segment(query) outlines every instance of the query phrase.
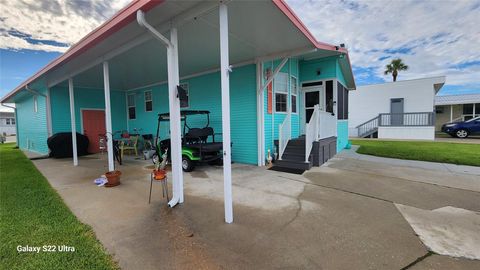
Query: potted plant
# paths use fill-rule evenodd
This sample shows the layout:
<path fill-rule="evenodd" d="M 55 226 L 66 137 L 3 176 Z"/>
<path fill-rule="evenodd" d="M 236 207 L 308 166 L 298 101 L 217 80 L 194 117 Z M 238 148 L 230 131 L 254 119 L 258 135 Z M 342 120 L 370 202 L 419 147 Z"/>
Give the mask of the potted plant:
<path fill-rule="evenodd" d="M 105 184 L 105 187 L 112 187 L 117 186 L 120 184 L 120 180 L 121 172 L 117 170 L 113 171 L 110 171 L 105 173 L 105 175 L 108 181 L 109 182 Z"/>

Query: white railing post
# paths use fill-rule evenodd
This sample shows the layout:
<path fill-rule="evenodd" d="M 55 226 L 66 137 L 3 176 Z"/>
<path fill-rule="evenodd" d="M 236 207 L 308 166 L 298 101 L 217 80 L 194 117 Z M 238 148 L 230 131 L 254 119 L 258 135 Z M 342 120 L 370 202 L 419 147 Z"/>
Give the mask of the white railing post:
<path fill-rule="evenodd" d="M 279 160 L 281 160 L 285 149 L 288 143 L 288 142 L 291 138 L 291 123 L 290 114 L 287 114 L 284 120 L 279 126 Z"/>
<path fill-rule="evenodd" d="M 319 140 L 320 125 L 319 112 L 320 114 L 319 105 L 315 105 L 314 110 L 310 119 L 309 123 L 306 124 L 305 131 L 306 129 L 305 136 L 305 162 L 309 162 L 309 158 L 311 150 L 313 146 L 313 142 Z"/>

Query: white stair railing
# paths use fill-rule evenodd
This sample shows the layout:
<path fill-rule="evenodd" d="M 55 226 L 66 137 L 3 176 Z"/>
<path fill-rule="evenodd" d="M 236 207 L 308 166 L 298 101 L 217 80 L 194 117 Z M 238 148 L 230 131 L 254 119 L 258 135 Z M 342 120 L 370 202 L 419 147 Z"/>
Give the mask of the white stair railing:
<path fill-rule="evenodd" d="M 285 149 L 288 143 L 288 142 L 291 138 L 291 119 L 290 114 L 287 114 L 283 122 L 279 126 L 279 160 L 281 160 Z"/>
<path fill-rule="evenodd" d="M 319 105 L 315 105 L 314 110 L 310 119 L 309 123 L 306 124 L 305 131 L 305 162 L 309 162 L 309 158 L 311 150 L 313 146 L 313 141 L 318 141 L 319 135 Z"/>
<path fill-rule="evenodd" d="M 319 111 L 319 135 L 318 139 L 323 139 L 336 136 L 336 132 L 337 125 L 336 127 L 337 118 L 335 115 L 330 112 Z"/>

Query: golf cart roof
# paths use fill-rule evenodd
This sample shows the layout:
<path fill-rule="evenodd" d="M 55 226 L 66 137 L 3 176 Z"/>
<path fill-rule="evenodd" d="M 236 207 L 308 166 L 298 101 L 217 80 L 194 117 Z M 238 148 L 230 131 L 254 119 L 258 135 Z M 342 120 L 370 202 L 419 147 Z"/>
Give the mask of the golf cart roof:
<path fill-rule="evenodd" d="M 182 118 L 185 118 L 185 116 L 190 115 L 197 115 L 210 114 L 210 111 L 206 110 L 182 110 L 180 113 Z M 170 118 L 169 113 L 161 113 L 163 114 L 158 114 L 159 120 L 160 121 L 169 121 Z"/>

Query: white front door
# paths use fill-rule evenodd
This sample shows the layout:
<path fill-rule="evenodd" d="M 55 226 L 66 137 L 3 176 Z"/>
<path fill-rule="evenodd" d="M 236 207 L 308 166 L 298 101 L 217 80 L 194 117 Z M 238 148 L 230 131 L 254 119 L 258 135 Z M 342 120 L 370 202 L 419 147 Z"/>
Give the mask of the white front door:
<path fill-rule="evenodd" d="M 303 114 L 302 121 L 302 132 L 304 135 L 304 128 L 305 124 L 309 122 L 314 110 L 314 106 L 318 104 L 321 112 L 326 110 L 325 96 L 324 85 L 320 85 L 306 88 L 302 88 L 303 96 L 303 101 L 304 107 L 302 113 Z"/>

